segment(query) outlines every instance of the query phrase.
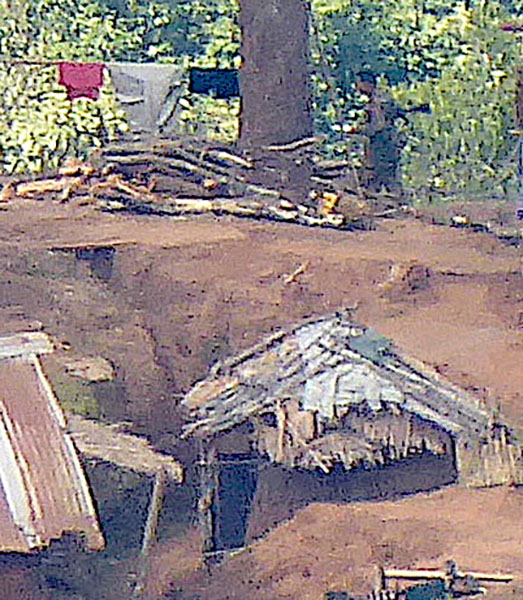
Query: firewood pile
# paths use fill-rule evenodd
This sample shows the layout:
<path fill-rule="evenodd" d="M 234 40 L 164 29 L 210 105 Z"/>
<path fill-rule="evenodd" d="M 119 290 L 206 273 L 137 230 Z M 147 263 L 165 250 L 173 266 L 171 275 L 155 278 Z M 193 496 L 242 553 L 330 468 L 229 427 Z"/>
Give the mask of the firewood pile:
<path fill-rule="evenodd" d="M 145 141 L 125 141 L 100 149 L 89 164 L 70 158 L 54 177 L 26 182 L 11 182 L 5 185 L 0 195 L 1 201 L 12 201 L 21 198 L 92 204 L 109 211 L 127 210 L 139 213 L 181 215 L 212 213 L 296 223 L 311 226 L 323 226 L 343 228 L 368 228 L 374 217 L 400 213 L 404 208 L 396 196 L 372 196 L 361 187 L 356 170 L 347 161 L 322 161 L 314 152 L 322 137 L 309 138 L 281 146 L 268 146 L 257 152 L 256 158 L 230 147 L 195 138 L 179 137 Z M 277 168 L 281 164 L 298 168 L 305 167 L 310 175 L 310 185 L 298 200 L 288 180 Z"/>

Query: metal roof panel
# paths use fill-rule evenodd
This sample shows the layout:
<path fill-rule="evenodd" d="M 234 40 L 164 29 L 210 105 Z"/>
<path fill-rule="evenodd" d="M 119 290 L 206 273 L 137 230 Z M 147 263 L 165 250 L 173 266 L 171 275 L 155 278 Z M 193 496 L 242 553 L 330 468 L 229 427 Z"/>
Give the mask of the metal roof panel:
<path fill-rule="evenodd" d="M 63 416 L 50 387 L 42 372 L 38 358 L 34 355 L 0 359 L 0 551 L 28 551 L 45 545 L 68 530 L 85 534 L 88 546 L 93 549 L 103 548 L 103 540 L 85 477 L 72 442 L 63 428 L 64 421 Z M 20 535 L 25 542 L 25 550 L 20 549 Z M 19 534 L 13 535 L 13 525 Z"/>

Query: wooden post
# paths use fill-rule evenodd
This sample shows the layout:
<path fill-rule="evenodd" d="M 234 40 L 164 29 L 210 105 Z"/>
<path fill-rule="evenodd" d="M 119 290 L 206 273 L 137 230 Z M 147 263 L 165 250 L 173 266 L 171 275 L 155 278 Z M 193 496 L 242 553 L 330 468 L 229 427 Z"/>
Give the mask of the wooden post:
<path fill-rule="evenodd" d="M 200 480 L 200 489 L 198 507 L 200 525 L 203 536 L 203 552 L 206 554 L 214 551 L 214 526 L 212 508 L 215 498 L 217 483 L 216 478 L 215 453 L 214 449 L 210 448 L 207 443 L 199 440 L 199 458 Z"/>
<path fill-rule="evenodd" d="M 283 462 L 284 456 L 285 433 L 286 427 L 286 414 L 282 404 L 281 400 L 277 399 L 275 412 L 277 419 L 278 432 L 277 445 L 276 462 Z"/>
<path fill-rule="evenodd" d="M 146 582 L 148 562 L 150 551 L 155 539 L 159 517 L 163 500 L 166 477 L 166 472 L 162 469 L 157 472 L 154 479 L 152 495 L 149 507 L 139 560 L 139 572 L 136 585 L 133 594 L 133 599 L 142 598 L 146 587 Z"/>

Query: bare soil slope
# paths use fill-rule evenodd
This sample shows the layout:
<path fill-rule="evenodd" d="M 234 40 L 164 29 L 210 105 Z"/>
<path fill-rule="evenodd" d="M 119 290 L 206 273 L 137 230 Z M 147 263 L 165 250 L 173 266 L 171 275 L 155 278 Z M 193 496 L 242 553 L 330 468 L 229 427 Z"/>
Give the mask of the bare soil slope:
<path fill-rule="evenodd" d="M 523 555 L 521 514 L 523 509 L 523 495 L 521 490 L 502 488 L 483 490 L 464 490 L 454 488 L 392 502 L 367 502 L 344 505 L 313 504 L 304 509 L 291 521 L 281 525 L 267 536 L 211 573 L 201 570 L 176 583 L 186 591 L 182 598 L 198 598 L 202 600 L 321 600 L 327 590 L 343 590 L 358 594 L 368 594 L 377 583 L 377 566 L 403 568 L 441 568 L 447 559 L 454 559 L 463 569 L 516 574 L 513 584 L 488 585 L 488 600 L 515 599 L 523 596 Z M 153 574 L 159 577 L 162 572 L 157 558 Z M 173 548 L 164 550 L 164 557 L 175 556 Z"/>
<path fill-rule="evenodd" d="M 137 217 L 100 214 L 89 208 L 26 203 L 13 205 L 0 212 L 0 258 L 3 274 L 0 284 L 0 319 L 3 331 L 42 326 L 63 343 L 63 349 L 46 362 L 51 376 L 63 384 L 63 362 L 73 355 L 101 355 L 115 364 L 116 378 L 110 391 L 100 383 L 94 386 L 103 413 L 110 418 L 133 418 L 165 428 L 176 397 L 205 375 L 211 363 L 259 341 L 262 336 L 303 318 L 358 304 L 357 317 L 393 339 L 400 347 L 439 369 L 457 383 L 488 395 L 494 404 L 499 404 L 515 426 L 523 424 L 520 406 L 523 383 L 523 286 L 521 249 L 504 245 L 491 235 L 426 224 L 418 220 L 379 221 L 376 231 L 350 232 L 232 219 L 204 219 L 180 220 L 157 217 Z M 96 258 L 91 251 L 96 246 L 110 250 L 110 257 Z"/>
<path fill-rule="evenodd" d="M 489 234 L 449 228 L 413 219 L 380 221 L 374 231 L 349 232 L 234 219 L 194 218 L 190 220 L 103 214 L 89 208 L 20 201 L 0 210 L 0 333 L 43 328 L 58 341 L 58 350 L 43 363 L 64 406 L 111 420 L 131 419 L 164 449 L 176 449 L 177 400 L 197 380 L 206 376 L 211 363 L 255 344 L 261 337 L 306 317 L 358 305 L 357 318 L 379 330 L 407 352 L 437 368 L 451 380 L 487 398 L 517 429 L 523 427 L 523 289 L 521 248 L 505 245 Z M 318 599 L 329 586 L 366 592 L 372 584 L 372 565 L 383 563 L 398 566 L 438 566 L 450 556 L 468 568 L 521 570 L 521 490 L 473 491 L 452 489 L 396 502 L 344 505 L 311 505 L 256 545 L 252 552 L 233 560 L 208 579 L 197 571 L 199 562 L 194 535 L 181 550 L 177 543 L 160 549 L 158 591 L 164 591 L 183 555 L 180 579 L 197 570 L 185 583 L 203 598 Z M 114 366 L 115 379 L 88 382 L 72 375 L 66 366 L 77 357 L 103 357 Z M 509 597 L 521 597 L 521 588 Z"/>

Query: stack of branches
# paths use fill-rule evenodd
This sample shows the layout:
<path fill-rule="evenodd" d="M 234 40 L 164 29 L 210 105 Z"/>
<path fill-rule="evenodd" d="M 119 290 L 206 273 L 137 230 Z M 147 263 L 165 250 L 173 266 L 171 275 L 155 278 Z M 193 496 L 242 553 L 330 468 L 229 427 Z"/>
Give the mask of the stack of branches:
<path fill-rule="evenodd" d="M 207 213 L 224 214 L 297 223 L 312 226 L 324 226 L 344 228 L 367 228 L 375 215 L 386 214 L 390 207 L 376 204 L 359 184 L 356 171 L 349 165 L 332 164 L 318 159 L 312 151 L 323 138 L 313 137 L 281 146 L 267 146 L 254 158 L 231 147 L 213 144 L 198 138 L 178 137 L 141 141 L 125 141 L 103 148 L 93 157 L 92 165 L 69 159 L 56 177 L 29 182 L 9 183 L 2 192 L 1 199 L 6 200 L 22 197 L 63 201 L 83 201 L 93 203 L 105 210 L 131 210 L 136 212 L 177 215 Z M 298 200 L 284 177 L 273 177 L 281 156 L 286 164 L 305 165 L 311 174 L 311 192 Z"/>

